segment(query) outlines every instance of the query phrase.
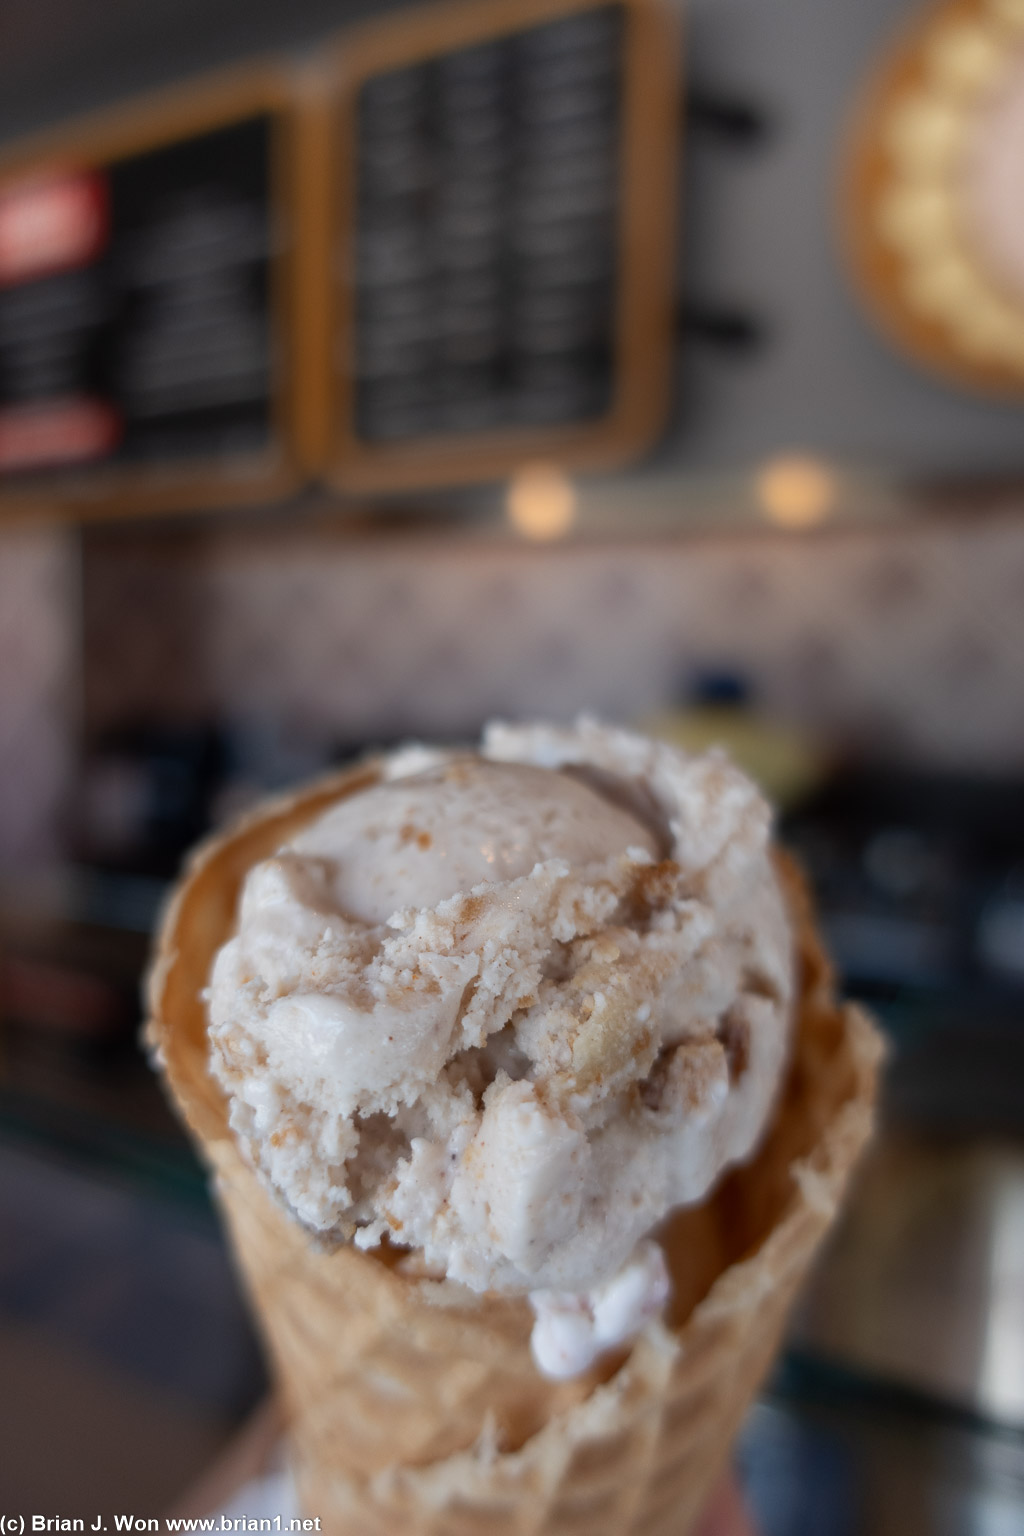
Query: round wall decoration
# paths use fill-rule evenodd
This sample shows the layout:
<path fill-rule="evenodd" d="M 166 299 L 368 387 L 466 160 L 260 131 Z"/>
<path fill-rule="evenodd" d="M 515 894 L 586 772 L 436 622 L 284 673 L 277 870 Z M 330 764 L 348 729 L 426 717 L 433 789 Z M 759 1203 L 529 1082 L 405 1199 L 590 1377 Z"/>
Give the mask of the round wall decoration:
<path fill-rule="evenodd" d="M 968 384 L 996 393 L 1024 395 L 1024 0 L 946 0 L 912 24 L 883 63 L 857 109 L 845 188 L 844 233 L 857 277 L 887 332 L 918 360 Z"/>

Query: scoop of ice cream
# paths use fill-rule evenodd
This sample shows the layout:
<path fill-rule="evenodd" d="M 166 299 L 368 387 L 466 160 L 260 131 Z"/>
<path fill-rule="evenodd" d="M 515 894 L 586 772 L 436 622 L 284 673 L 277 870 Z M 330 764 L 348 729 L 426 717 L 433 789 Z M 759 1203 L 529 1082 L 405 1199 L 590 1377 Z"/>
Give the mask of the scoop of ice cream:
<path fill-rule="evenodd" d="M 209 991 L 211 1067 L 231 1100 L 231 1124 L 266 1183 L 303 1223 L 328 1238 L 371 1247 L 384 1237 L 417 1251 L 418 1262 L 474 1289 L 547 1294 L 537 1304 L 559 1338 L 581 1321 L 593 1344 L 610 1318 L 647 1316 L 662 1282 L 636 1249 L 670 1209 L 702 1198 L 726 1166 L 750 1154 L 765 1125 L 785 1057 L 792 990 L 791 932 L 769 852 L 769 811 L 755 787 L 719 753 L 697 756 L 583 720 L 575 728 L 492 727 L 476 757 L 453 753 L 400 755 L 382 767 L 381 782 L 342 801 L 246 878 L 236 934 L 217 956 Z"/>
<path fill-rule="evenodd" d="M 367 924 L 384 923 L 401 908 L 435 908 L 441 901 L 482 884 L 511 881 L 529 874 L 537 863 L 560 858 L 581 869 L 634 847 L 651 856 L 656 850 L 654 836 L 635 818 L 577 779 L 530 765 L 499 763 L 476 757 L 460 757 L 375 787 L 343 801 L 292 842 L 293 850 L 330 862 L 329 894 L 340 913 Z"/>

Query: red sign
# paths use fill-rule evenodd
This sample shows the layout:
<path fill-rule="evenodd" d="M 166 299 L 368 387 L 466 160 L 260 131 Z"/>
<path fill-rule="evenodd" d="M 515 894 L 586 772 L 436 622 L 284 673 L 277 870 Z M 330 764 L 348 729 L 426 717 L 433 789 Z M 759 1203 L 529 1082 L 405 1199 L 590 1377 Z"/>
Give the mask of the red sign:
<path fill-rule="evenodd" d="M 85 172 L 41 174 L 9 185 L 0 191 L 0 286 L 10 286 L 87 264 L 100 254 L 107 242 L 109 227 L 109 202 L 106 180 L 99 172 Z"/>
<path fill-rule="evenodd" d="M 121 437 L 121 423 L 117 412 L 105 402 L 87 396 L 21 404 L 0 408 L 0 470 L 25 470 L 43 466 L 88 461 L 103 457 L 113 450 Z"/>

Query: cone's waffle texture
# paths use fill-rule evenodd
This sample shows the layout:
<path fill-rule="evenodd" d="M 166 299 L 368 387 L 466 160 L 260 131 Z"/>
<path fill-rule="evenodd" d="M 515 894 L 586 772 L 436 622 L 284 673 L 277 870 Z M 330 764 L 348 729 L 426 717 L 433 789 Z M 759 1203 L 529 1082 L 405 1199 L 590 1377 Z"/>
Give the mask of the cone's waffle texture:
<path fill-rule="evenodd" d="M 555 1384 L 538 1375 L 528 1348 L 532 1314 L 526 1299 L 485 1295 L 406 1272 L 397 1254 L 364 1253 L 347 1245 L 327 1252 L 280 1208 L 243 1159 L 228 1129 L 226 1101 L 207 1070 L 206 1023 L 202 997 L 214 955 L 233 929 L 237 897 L 244 874 L 331 802 L 374 781 L 370 764 L 271 805 L 197 853 L 166 915 L 150 981 L 149 1039 L 180 1107 L 215 1172 L 217 1193 L 275 1366 L 303 1503 L 331 1536 L 570 1536 L 685 1533 L 713 1487 L 739 1423 L 771 1361 L 790 1305 L 843 1195 L 850 1172 L 870 1133 L 880 1045 L 874 1027 L 857 1009 L 838 1006 L 802 883 L 787 861 L 779 860 L 798 936 L 801 986 L 792 1060 L 771 1129 L 755 1160 L 728 1176 L 705 1205 L 670 1218 L 661 1234 L 675 1282 L 671 1315 L 647 1329 L 630 1352 L 576 1382 Z"/>

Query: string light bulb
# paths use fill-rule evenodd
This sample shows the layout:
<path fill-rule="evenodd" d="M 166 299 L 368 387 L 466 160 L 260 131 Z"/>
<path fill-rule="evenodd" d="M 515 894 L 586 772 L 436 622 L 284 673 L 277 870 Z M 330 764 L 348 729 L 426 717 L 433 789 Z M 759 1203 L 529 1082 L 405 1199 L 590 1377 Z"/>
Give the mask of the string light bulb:
<path fill-rule="evenodd" d="M 827 465 L 809 455 L 785 454 L 766 461 L 756 472 L 754 486 L 759 507 L 766 518 L 779 526 L 789 529 L 802 529 L 812 527 L 824 521 L 834 508 L 838 492 L 837 476 Z"/>
<path fill-rule="evenodd" d="M 576 492 L 569 477 L 554 464 L 535 462 L 521 466 L 509 482 L 506 503 L 506 511 L 510 523 L 523 537 L 538 541 L 555 540 L 565 536 L 572 527 L 576 513 Z"/>

